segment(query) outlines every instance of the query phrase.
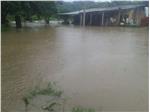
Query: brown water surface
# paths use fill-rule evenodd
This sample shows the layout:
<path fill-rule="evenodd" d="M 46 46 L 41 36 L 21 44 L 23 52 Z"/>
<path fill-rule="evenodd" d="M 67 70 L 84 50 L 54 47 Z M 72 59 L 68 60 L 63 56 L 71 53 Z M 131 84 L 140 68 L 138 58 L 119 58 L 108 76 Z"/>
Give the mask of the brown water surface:
<path fill-rule="evenodd" d="M 43 26 L 41 27 L 24 28 L 20 30 L 14 30 L 2 32 L 2 103 L 2 112 L 10 112 L 23 111 L 24 106 L 22 100 L 23 95 L 36 85 L 42 85 L 50 81 L 55 81 L 60 88 L 65 91 L 63 92 L 68 98 L 66 109 L 70 108 L 73 106 L 79 106 L 95 108 L 98 111 L 148 111 L 148 28 L 145 27 L 141 28 L 117 27 L 84 27 L 86 28 L 70 26 L 48 27 Z"/>

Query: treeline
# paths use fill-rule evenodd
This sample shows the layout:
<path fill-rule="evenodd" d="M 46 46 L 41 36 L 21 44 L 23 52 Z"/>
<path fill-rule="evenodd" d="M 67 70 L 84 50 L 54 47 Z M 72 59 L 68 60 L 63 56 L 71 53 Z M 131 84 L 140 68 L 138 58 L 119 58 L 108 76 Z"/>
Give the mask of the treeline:
<path fill-rule="evenodd" d="M 57 9 L 54 1 L 35 1 L 37 2 L 33 1 L 1 1 L 1 24 L 4 25 L 8 25 L 10 19 L 11 20 L 15 20 L 16 22 L 16 26 L 17 28 L 21 28 L 22 26 L 21 24 L 22 20 L 25 21 L 32 21 L 32 19 L 33 17 L 39 19 L 44 19 L 47 25 L 48 23 L 49 25 L 49 18 L 57 13 Z"/>
<path fill-rule="evenodd" d="M 104 8 L 117 6 L 122 5 L 135 5 L 142 4 L 147 5 L 149 4 L 148 1 L 144 1 L 144 0 L 142 1 L 120 1 L 104 2 L 99 2 L 85 1 L 87 2 L 82 1 L 66 2 L 61 1 L 56 3 L 56 6 L 59 13 L 74 11 L 77 11 L 83 9 L 84 7 L 88 9 L 91 8 Z"/>

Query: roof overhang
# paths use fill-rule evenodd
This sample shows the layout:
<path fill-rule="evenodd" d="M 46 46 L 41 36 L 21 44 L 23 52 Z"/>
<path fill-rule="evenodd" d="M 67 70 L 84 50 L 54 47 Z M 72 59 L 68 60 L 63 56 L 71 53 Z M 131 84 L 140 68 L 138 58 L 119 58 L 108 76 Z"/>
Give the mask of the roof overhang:
<path fill-rule="evenodd" d="M 85 9 L 86 14 L 87 13 L 94 12 L 104 12 L 117 10 L 122 9 L 122 10 L 129 9 L 133 9 L 139 7 L 144 7 L 144 5 L 125 5 L 123 6 L 112 7 L 104 8 L 99 8 Z M 78 11 L 63 13 L 57 13 L 60 15 L 77 15 L 84 12 L 84 10 L 80 10 Z"/>

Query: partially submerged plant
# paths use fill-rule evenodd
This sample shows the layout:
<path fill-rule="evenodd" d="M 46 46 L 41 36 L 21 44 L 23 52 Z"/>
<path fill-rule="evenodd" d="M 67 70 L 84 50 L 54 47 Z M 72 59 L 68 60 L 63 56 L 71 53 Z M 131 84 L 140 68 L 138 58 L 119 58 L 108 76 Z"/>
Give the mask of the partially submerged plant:
<path fill-rule="evenodd" d="M 64 109 L 66 98 L 63 98 L 62 95 L 63 92 L 56 88 L 56 84 L 54 83 L 50 83 L 52 82 L 48 83 L 47 87 L 43 88 L 36 87 L 31 91 L 30 91 L 28 95 L 24 96 L 23 99 L 25 106 L 25 112 L 29 111 L 28 110 L 28 106 L 31 105 L 36 107 L 37 108 L 41 109 L 45 111 L 52 112 L 56 112 L 56 110 L 61 104 L 62 106 L 62 110 L 60 111 L 65 112 Z M 48 98 L 47 104 L 43 103 L 45 104 L 41 104 L 44 106 L 36 106 L 31 103 L 34 100 L 32 99 L 36 99 L 39 96 L 43 97 L 41 98 L 46 97 L 47 100 Z M 95 112 L 95 110 L 90 108 L 84 108 L 79 106 L 77 107 L 72 108 L 72 111 L 70 112 Z M 40 102 L 42 103 L 41 99 Z M 45 103 L 45 98 L 44 101 Z"/>
<path fill-rule="evenodd" d="M 60 105 L 58 103 L 54 102 L 50 103 L 49 105 L 42 107 L 43 110 L 47 110 L 49 112 L 53 112 L 55 110 L 55 106 Z"/>
<path fill-rule="evenodd" d="M 23 99 L 25 106 L 25 112 L 27 112 L 28 107 L 29 103 L 29 101 L 27 97 L 23 97 Z"/>
<path fill-rule="evenodd" d="M 25 106 L 25 112 L 27 112 L 28 108 L 29 105 L 32 100 L 38 96 L 47 96 L 51 98 L 48 104 L 46 105 L 48 106 L 43 106 L 42 109 L 44 110 L 48 110 L 46 111 L 50 112 L 54 111 L 54 107 L 58 106 L 60 104 L 58 103 L 61 99 L 62 101 L 61 97 L 63 92 L 59 90 L 56 88 L 56 84 L 55 83 L 51 83 L 51 81 L 46 88 L 42 88 L 40 89 L 39 87 L 35 87 L 30 93 L 29 91 L 29 94 L 23 97 L 23 99 Z"/>
<path fill-rule="evenodd" d="M 61 91 L 57 89 L 55 83 L 50 83 L 52 82 L 48 83 L 48 86 L 46 88 L 42 89 L 37 92 L 38 95 L 49 95 L 59 97 L 62 95 L 62 91 Z"/>

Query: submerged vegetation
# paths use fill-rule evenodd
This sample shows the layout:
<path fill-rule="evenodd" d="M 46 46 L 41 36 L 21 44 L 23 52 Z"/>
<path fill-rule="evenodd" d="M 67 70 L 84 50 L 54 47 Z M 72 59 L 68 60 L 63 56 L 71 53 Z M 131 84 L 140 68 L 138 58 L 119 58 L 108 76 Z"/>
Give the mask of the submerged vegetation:
<path fill-rule="evenodd" d="M 52 82 L 48 83 L 47 87 L 46 88 L 42 88 L 36 87 L 25 96 L 23 97 L 23 101 L 25 105 L 25 112 L 27 112 L 29 104 L 30 105 L 32 101 L 33 100 L 39 96 L 49 96 L 50 101 L 48 105 L 47 103 L 46 107 L 45 104 L 42 108 L 41 106 L 41 109 L 49 111 L 49 112 L 54 111 L 54 108 L 53 107 L 59 104 L 60 101 L 56 101 L 56 99 L 62 100 L 61 97 L 63 92 L 57 89 L 55 83 L 50 83 Z"/>
<path fill-rule="evenodd" d="M 66 100 L 63 95 L 63 91 L 62 91 L 57 88 L 55 83 L 49 82 L 51 83 L 48 83 L 47 87 L 43 88 L 36 87 L 23 97 L 23 99 L 22 99 L 25 105 L 25 112 L 27 112 L 31 110 L 32 110 L 31 106 L 34 106 L 36 105 L 32 103 L 36 103 L 32 100 L 38 99 L 40 97 L 46 101 L 43 102 L 40 98 L 40 102 L 43 103 L 42 106 L 40 105 L 37 106 L 38 109 L 41 110 L 39 109 L 49 112 L 55 112 L 59 110 L 60 111 L 64 112 L 65 108 L 64 109 L 64 104 Z M 76 106 L 72 108 L 73 109 L 69 111 L 71 112 L 95 112 L 95 110 L 91 108 L 84 108 L 80 106 Z M 46 99 L 43 98 L 46 97 Z M 31 107 L 29 108 L 30 105 Z"/>

